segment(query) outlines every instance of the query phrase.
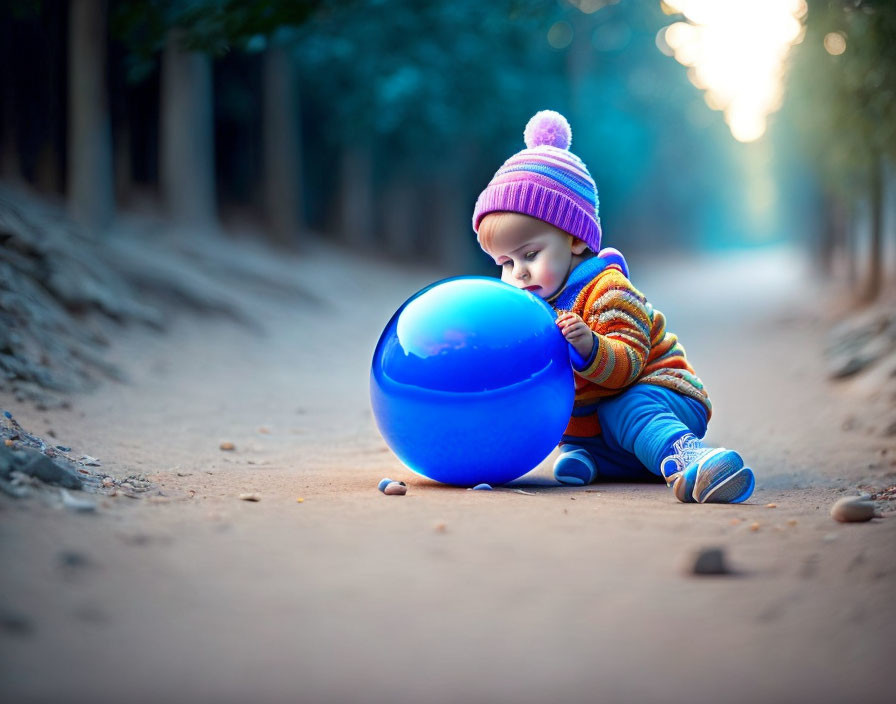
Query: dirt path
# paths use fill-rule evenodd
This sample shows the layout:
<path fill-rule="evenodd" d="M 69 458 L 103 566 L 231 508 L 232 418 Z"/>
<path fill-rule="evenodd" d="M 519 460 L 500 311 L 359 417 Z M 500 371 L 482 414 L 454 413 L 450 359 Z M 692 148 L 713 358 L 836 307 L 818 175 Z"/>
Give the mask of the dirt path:
<path fill-rule="evenodd" d="M 322 294 L 327 306 L 245 294 L 265 334 L 218 320 L 179 319 L 165 336 L 130 330 L 114 350 L 131 379 L 73 399 L 71 410 L 40 411 L 0 398 L 25 427 L 97 457 L 116 478 L 143 471 L 165 494 L 144 500 L 105 498 L 96 514 L 77 514 L 43 502 L 0 498 L 0 648 L 4 701 L 55 702 L 576 702 L 581 701 L 780 702 L 893 701 L 890 676 L 896 621 L 896 517 L 849 525 L 832 522 L 828 512 L 833 500 L 863 484 L 881 487 L 894 484 L 896 449 L 882 439 L 861 388 L 830 388 L 823 380 L 818 295 L 784 254 L 715 261 L 716 273 L 695 283 L 697 267 L 632 264 L 637 283 L 668 317 L 713 396 L 716 408 L 709 439 L 741 450 L 757 470 L 759 487 L 747 506 L 695 506 L 676 503 L 664 486 L 623 485 L 474 492 L 433 485 L 399 466 L 374 429 L 367 397 L 368 364 L 378 333 L 403 299 L 439 275 L 361 260 L 341 261 L 334 251 L 319 246 L 295 266 L 296 280 Z M 684 571 L 695 549 L 722 545 L 737 575 L 695 578 Z M 386 497 L 375 489 L 383 475 L 409 482 L 407 497 Z M 262 494 L 258 503 L 237 500 L 242 491 Z M 237 451 L 221 452 L 220 442 L 233 441 Z"/>

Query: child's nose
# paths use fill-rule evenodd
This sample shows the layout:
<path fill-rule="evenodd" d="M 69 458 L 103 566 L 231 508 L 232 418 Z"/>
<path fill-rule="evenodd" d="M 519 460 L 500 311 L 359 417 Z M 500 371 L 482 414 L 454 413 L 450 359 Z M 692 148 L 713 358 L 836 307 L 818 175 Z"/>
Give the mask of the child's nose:
<path fill-rule="evenodd" d="M 519 279 L 523 279 L 528 277 L 528 269 L 522 264 L 520 264 L 515 266 L 514 270 L 514 274 L 515 278 Z"/>

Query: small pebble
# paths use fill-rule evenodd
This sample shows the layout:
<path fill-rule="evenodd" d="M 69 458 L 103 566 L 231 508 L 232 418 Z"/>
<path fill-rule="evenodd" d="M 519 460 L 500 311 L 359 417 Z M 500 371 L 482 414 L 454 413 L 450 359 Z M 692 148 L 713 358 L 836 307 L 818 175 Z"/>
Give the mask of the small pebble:
<path fill-rule="evenodd" d="M 393 481 L 386 485 L 382 492 L 387 495 L 405 495 L 407 492 L 407 485 L 403 482 L 399 482 Z"/>
<path fill-rule="evenodd" d="M 445 523 L 443 522 L 439 522 L 434 525 L 434 531 L 437 533 L 443 533 L 447 532 L 447 528 Z"/>
<path fill-rule="evenodd" d="M 742 519 L 738 518 L 732 518 L 730 521 L 730 525 L 738 525 L 740 522 L 741 524 Z"/>
<path fill-rule="evenodd" d="M 91 562 L 89 558 L 85 554 L 72 550 L 64 550 L 59 553 L 58 558 L 61 565 L 66 568 L 81 568 L 90 566 Z"/>
<path fill-rule="evenodd" d="M 870 495 L 866 494 L 856 496 L 851 496 L 842 498 L 836 502 L 831 509 L 831 516 L 836 520 L 842 522 L 863 522 L 871 520 L 876 515 L 876 506 L 874 502 L 870 500 Z"/>
<path fill-rule="evenodd" d="M 296 500 L 297 503 L 303 503 L 305 499 L 302 497 L 297 497 Z"/>
<path fill-rule="evenodd" d="M 473 487 L 472 486 L 473 490 L 492 490 L 492 486 L 490 484 L 486 483 L 480 483 Z"/>
<path fill-rule="evenodd" d="M 715 575 L 728 574 L 729 570 L 725 562 L 725 557 L 723 548 L 704 548 L 698 551 L 695 556 L 691 570 L 692 573 L 698 575 Z"/>
<path fill-rule="evenodd" d="M 69 492 L 64 489 L 61 490 L 62 503 L 65 507 L 73 511 L 85 513 L 96 511 L 96 504 L 91 501 L 73 497 Z"/>
<path fill-rule="evenodd" d="M 749 527 L 750 531 L 755 532 L 757 532 L 760 528 L 760 524 L 757 522 L 753 522 Z"/>
<path fill-rule="evenodd" d="M 798 521 L 795 519 L 790 519 L 787 521 L 787 525 L 792 527 L 797 525 Z"/>
<path fill-rule="evenodd" d="M 5 446 L 9 447 L 13 446 L 13 441 L 7 438 L 4 441 Z"/>
<path fill-rule="evenodd" d="M 0 630 L 17 635 L 28 635 L 33 629 L 31 621 L 25 616 L 17 613 L 5 611 L 0 612 Z"/>
<path fill-rule="evenodd" d="M 775 503 L 769 503 L 765 506 L 768 508 L 777 508 L 777 504 Z"/>
<path fill-rule="evenodd" d="M 223 451 L 234 451 L 235 447 L 234 443 L 227 441 L 220 443 L 220 449 Z"/>
<path fill-rule="evenodd" d="M 261 434 L 270 434 L 271 431 L 268 428 L 264 427 L 260 427 L 257 431 Z"/>
<path fill-rule="evenodd" d="M 382 478 L 378 484 L 378 490 L 382 492 L 383 491 L 384 491 L 387 485 L 393 482 L 393 480 L 389 478 Z"/>
<path fill-rule="evenodd" d="M 239 499 L 244 501 L 257 502 L 261 500 L 261 495 L 258 493 L 243 493 L 239 495 Z"/>

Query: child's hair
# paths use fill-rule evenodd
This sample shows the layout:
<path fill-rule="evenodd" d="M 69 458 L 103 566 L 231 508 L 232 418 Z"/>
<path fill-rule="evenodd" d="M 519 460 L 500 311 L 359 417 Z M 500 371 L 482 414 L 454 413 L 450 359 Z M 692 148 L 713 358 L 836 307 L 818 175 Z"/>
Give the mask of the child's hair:
<path fill-rule="evenodd" d="M 481 247 L 488 249 L 491 248 L 495 234 L 512 214 L 507 211 L 496 211 L 487 214 L 480 222 L 477 236 L 477 240 Z M 583 254 L 587 257 L 594 253 L 588 247 Z M 577 239 L 581 239 L 573 235 L 571 235 Z"/>
<path fill-rule="evenodd" d="M 585 164 L 568 149 L 571 143 L 571 129 L 565 118 L 557 112 L 546 110 L 537 113 L 528 121 L 523 137 L 527 148 L 512 156 L 502 165 L 478 199 L 474 209 L 473 226 L 482 244 L 483 238 L 480 226 L 486 215 L 494 213 L 515 212 L 538 218 L 584 241 L 593 252 L 600 250 L 601 232 L 598 214 L 598 196 L 595 184 Z M 485 229 L 493 227 L 490 222 Z"/>

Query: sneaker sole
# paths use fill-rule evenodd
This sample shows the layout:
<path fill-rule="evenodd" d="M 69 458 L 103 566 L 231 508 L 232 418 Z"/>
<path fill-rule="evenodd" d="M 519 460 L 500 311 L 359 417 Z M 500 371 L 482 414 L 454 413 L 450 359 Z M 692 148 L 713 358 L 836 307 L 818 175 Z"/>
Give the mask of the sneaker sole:
<path fill-rule="evenodd" d="M 691 494 L 694 501 L 701 503 L 739 503 L 747 499 L 752 493 L 755 483 L 752 470 L 744 466 L 743 458 L 736 452 L 720 448 L 700 460 L 697 465 Z"/>
<path fill-rule="evenodd" d="M 743 467 L 729 477 L 710 489 L 700 500 L 701 503 L 741 503 L 752 495 L 755 485 L 755 477 L 750 467 Z"/>

